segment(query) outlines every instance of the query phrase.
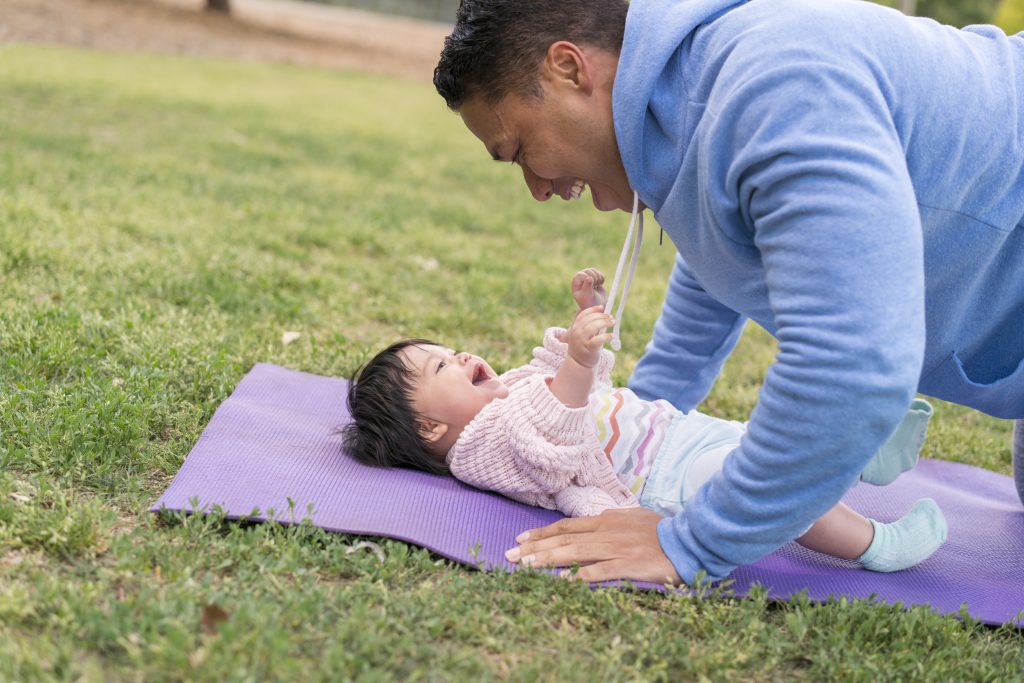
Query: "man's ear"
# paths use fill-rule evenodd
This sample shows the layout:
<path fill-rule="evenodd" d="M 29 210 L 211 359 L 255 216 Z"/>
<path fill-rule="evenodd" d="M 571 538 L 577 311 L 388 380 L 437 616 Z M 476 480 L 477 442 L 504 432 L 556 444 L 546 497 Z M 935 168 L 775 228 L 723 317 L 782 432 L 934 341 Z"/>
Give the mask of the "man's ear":
<path fill-rule="evenodd" d="M 579 90 L 589 95 L 595 87 L 592 66 L 585 51 L 575 44 L 567 41 L 557 41 L 549 46 L 542 67 L 542 75 L 552 83 L 571 87 Z"/>
<path fill-rule="evenodd" d="M 420 419 L 417 426 L 420 437 L 430 444 L 435 444 L 448 432 L 448 424 L 427 419 Z"/>

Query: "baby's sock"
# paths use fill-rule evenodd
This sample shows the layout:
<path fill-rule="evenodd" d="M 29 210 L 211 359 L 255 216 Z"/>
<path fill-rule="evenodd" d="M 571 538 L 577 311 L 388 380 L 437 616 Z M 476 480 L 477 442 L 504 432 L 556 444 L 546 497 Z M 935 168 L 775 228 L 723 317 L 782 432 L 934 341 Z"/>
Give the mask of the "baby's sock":
<path fill-rule="evenodd" d="M 899 520 L 886 524 L 870 520 L 874 530 L 874 537 L 869 547 L 857 561 L 866 569 L 879 572 L 893 572 L 916 565 L 931 556 L 947 538 L 947 526 L 943 514 L 933 499 L 926 498 L 917 501 L 909 512 Z"/>
<path fill-rule="evenodd" d="M 873 485 L 887 485 L 896 479 L 900 474 L 913 468 L 916 464 L 927 433 L 927 427 L 933 411 L 931 405 L 923 399 L 914 399 L 902 421 L 889 439 L 869 462 L 860 475 L 861 480 Z"/>

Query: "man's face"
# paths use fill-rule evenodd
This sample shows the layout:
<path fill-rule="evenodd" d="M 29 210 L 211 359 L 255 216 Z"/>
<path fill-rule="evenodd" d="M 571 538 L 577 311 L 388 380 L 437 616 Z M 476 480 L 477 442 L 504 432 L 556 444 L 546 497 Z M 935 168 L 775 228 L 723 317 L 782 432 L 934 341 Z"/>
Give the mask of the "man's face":
<path fill-rule="evenodd" d="M 555 195 L 567 200 L 573 197 L 573 186 L 582 183 L 589 188 L 594 206 L 601 211 L 632 210 L 633 194 L 622 164 L 614 134 L 611 104 L 611 77 L 604 87 L 581 88 L 578 81 L 546 73 L 542 67 L 539 82 L 544 94 L 539 99 L 512 92 L 492 107 L 480 95 L 463 102 L 459 112 L 468 128 L 482 143 L 495 160 L 516 163 L 521 167 L 526 184 L 536 200 L 545 201 Z M 609 68 L 614 75 L 614 62 L 606 64 L 591 65 L 593 71 L 601 67 L 606 76 Z M 596 61 L 607 60 L 605 55 L 598 55 Z"/>

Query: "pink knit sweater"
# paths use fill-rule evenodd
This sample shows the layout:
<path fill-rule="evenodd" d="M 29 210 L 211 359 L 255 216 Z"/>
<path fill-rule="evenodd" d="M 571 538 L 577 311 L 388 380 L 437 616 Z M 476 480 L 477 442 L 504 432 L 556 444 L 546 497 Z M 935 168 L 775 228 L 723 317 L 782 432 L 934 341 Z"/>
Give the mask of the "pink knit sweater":
<path fill-rule="evenodd" d="M 460 480 L 475 487 L 497 492 L 526 504 L 558 510 L 569 516 L 593 516 L 606 509 L 637 506 L 637 498 L 618 479 L 599 442 L 590 407 L 572 408 L 566 406 L 549 390 L 549 382 L 567 355 L 567 345 L 555 337 L 564 333 L 562 328 L 550 328 L 545 333 L 542 347 L 535 348 L 532 363 L 504 373 L 499 379 L 510 389 L 508 397 L 491 401 L 466 427 L 447 455 L 446 460 L 453 475 Z M 595 372 L 595 386 L 609 385 L 614 356 L 609 350 L 602 350 Z"/>

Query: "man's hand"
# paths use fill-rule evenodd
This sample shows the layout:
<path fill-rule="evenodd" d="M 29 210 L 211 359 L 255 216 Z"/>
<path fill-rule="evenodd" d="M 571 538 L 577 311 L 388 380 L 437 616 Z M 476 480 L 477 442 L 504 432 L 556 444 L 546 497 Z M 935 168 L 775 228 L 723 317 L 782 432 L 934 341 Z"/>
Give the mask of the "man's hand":
<path fill-rule="evenodd" d="M 597 363 L 600 356 L 601 348 L 612 339 L 612 333 L 607 332 L 607 328 L 615 324 L 612 317 L 604 312 L 602 307 L 596 305 L 579 311 L 567 334 L 568 354 L 571 359 L 584 368 L 593 368 Z"/>
<path fill-rule="evenodd" d="M 657 534 L 657 524 L 663 518 L 658 514 L 644 508 L 632 508 L 607 510 L 597 517 L 566 518 L 548 526 L 524 532 L 516 539 L 521 545 L 506 551 L 508 561 L 535 567 L 566 567 L 575 563 L 582 567 L 574 576 L 566 569 L 559 576 L 592 582 L 625 579 L 675 585 L 682 583 L 671 562 L 661 549 Z"/>
<path fill-rule="evenodd" d="M 587 268 L 576 273 L 573 277 L 571 287 L 573 297 L 580 310 L 596 306 L 604 306 L 607 300 L 607 296 L 604 287 L 604 275 L 595 268 Z"/>

